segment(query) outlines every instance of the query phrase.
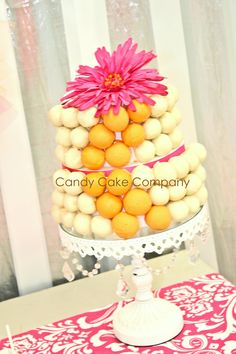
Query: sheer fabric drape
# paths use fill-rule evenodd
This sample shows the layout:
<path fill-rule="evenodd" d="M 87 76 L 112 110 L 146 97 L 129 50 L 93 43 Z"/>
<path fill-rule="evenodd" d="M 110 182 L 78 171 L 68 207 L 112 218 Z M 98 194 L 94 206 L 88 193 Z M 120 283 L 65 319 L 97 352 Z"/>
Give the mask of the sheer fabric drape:
<path fill-rule="evenodd" d="M 0 191 L 0 301 L 17 296 L 18 296 L 18 292 L 13 263 L 9 241 L 8 232 L 4 210 L 2 201 L 1 190 Z"/>
<path fill-rule="evenodd" d="M 0 176 L 0 301 L 17 296 L 18 295 L 18 291 L 15 274 L 10 244 L 9 239 L 8 228 L 4 208 L 2 196 L 1 185 L 1 173 Z M 5 43 L 4 38 L 1 38 L 0 53 L 0 120 L 0 132 L 2 132 L 7 128 L 8 122 L 8 114 L 10 110 L 12 113 L 12 106 L 8 98 L 8 93 L 5 87 L 5 84 L 8 78 L 4 71 L 7 60 L 5 54 L 6 49 L 4 45 Z M 3 34 L 5 33 L 6 23 L 6 19 L 3 13 L 5 9 L 0 3 L 0 33 Z M 1 158 L 1 148 L 0 150 L 0 160 Z"/>
<path fill-rule="evenodd" d="M 20 81 L 22 96 L 32 152 L 39 196 L 43 223 L 51 269 L 52 277 L 55 283 L 60 282 L 63 277 L 61 272 L 62 262 L 59 253 L 60 245 L 57 226 L 52 219 L 50 214 L 52 185 L 51 181 L 51 177 L 53 173 L 59 166 L 54 154 L 55 144 L 55 132 L 48 121 L 47 116 L 47 112 L 50 107 L 58 102 L 58 98 L 64 93 L 65 83 L 69 78 L 69 74 L 67 58 L 67 53 L 64 34 L 63 21 L 60 1 L 8 1 L 8 14 L 14 46 L 18 73 Z"/>
<path fill-rule="evenodd" d="M 236 259 L 235 255 L 236 249 L 236 220 L 235 216 L 236 208 L 236 141 L 235 137 L 236 125 L 236 102 L 235 98 L 236 92 L 235 86 L 236 36 L 235 32 L 236 10 L 236 4 L 234 0 L 219 0 L 215 1 L 207 0 L 181 0 L 182 14 L 188 58 L 193 102 L 195 114 L 195 122 L 199 140 L 205 145 L 208 151 L 208 157 L 206 161 L 206 166 L 208 177 L 209 203 L 220 271 L 223 275 L 236 284 Z"/>
<path fill-rule="evenodd" d="M 147 50 L 153 50 L 155 46 L 154 41 L 152 23 L 150 12 L 150 5 L 148 0 L 106 0 L 106 5 L 109 29 L 110 40 L 112 49 L 115 49 L 118 44 L 121 43 L 130 37 L 131 37 L 138 43 L 140 48 Z M 153 61 L 152 64 L 153 67 Z"/>

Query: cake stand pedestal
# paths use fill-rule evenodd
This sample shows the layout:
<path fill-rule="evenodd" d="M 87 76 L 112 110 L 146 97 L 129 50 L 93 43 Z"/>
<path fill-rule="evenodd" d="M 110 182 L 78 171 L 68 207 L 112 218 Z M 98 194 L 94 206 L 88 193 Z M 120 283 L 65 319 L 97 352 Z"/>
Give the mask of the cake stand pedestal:
<path fill-rule="evenodd" d="M 77 252 L 83 257 L 87 255 L 94 256 L 99 260 L 105 257 L 109 257 L 113 256 L 117 261 L 126 256 L 132 256 L 133 274 L 132 278 L 137 290 L 135 300 L 129 303 L 122 308 L 117 309 L 114 314 L 113 323 L 114 332 L 117 338 L 128 345 L 142 346 L 157 345 L 173 338 L 180 333 L 183 327 L 183 318 L 180 309 L 173 304 L 165 300 L 158 298 L 154 298 L 151 288 L 152 284 L 152 273 L 150 269 L 146 264 L 144 260 L 144 254 L 154 252 L 161 254 L 167 249 L 172 247 L 179 248 L 182 242 L 193 239 L 196 234 L 200 235 L 207 229 L 209 220 L 208 211 L 205 205 L 194 217 L 182 224 L 166 231 L 157 234 L 126 240 L 96 240 L 83 238 L 74 236 L 61 228 L 60 234 L 62 243 L 68 250 Z"/>
<path fill-rule="evenodd" d="M 143 346 L 153 345 L 162 343 L 171 339 L 181 332 L 183 325 L 183 318 L 180 309 L 175 305 L 163 299 L 158 298 L 154 298 L 153 293 L 151 290 L 152 280 L 152 274 L 148 267 L 143 264 L 142 259 L 136 258 L 132 260 L 133 268 L 133 274 L 132 278 L 137 290 L 135 300 L 115 312 L 113 322 L 114 333 L 119 340 L 130 345 Z"/>

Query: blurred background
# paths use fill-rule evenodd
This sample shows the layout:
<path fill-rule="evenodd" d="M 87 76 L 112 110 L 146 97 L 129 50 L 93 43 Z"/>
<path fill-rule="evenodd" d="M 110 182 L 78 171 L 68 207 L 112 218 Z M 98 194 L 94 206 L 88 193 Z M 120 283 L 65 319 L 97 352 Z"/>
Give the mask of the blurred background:
<path fill-rule="evenodd" d="M 131 35 L 139 44 L 139 49 L 154 50 L 158 55 L 156 63 L 161 74 L 179 89 L 180 97 L 179 107 L 183 115 L 183 128 L 186 142 L 198 140 L 206 146 L 209 155 L 205 164 L 208 176 L 209 203 L 212 227 L 207 243 L 199 246 L 201 257 L 215 269 L 236 285 L 236 220 L 235 216 L 236 206 L 236 113 L 235 87 L 236 37 L 234 26 L 236 15 L 236 2 L 231 0 L 9 0 L 0 0 L 0 213 L 0 301 L 6 299 L 59 284 L 65 281 L 62 270 L 63 261 L 60 255 L 61 250 L 58 229 L 50 214 L 52 185 L 51 176 L 59 165 L 55 157 L 55 131 L 47 120 L 47 110 L 58 102 L 59 98 L 64 94 L 66 81 L 72 79 L 79 64 L 95 65 L 94 50 L 103 45 L 112 50 Z"/>

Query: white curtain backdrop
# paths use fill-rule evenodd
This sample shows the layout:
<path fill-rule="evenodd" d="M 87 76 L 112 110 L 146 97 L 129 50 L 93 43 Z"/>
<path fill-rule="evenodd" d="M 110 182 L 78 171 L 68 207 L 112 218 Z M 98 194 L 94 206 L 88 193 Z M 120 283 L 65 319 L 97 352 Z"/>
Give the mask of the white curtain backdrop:
<path fill-rule="evenodd" d="M 106 0 L 106 5 L 110 38 L 111 44 L 112 49 L 115 49 L 118 44 L 121 43 L 130 37 L 139 43 L 139 48 L 147 50 L 155 50 L 155 45 L 153 33 L 153 29 L 150 11 L 150 7 L 149 0 Z M 153 62 L 150 64 L 153 65 Z"/>
<path fill-rule="evenodd" d="M 236 220 L 235 216 L 236 208 L 236 141 L 235 137 L 236 127 L 236 89 L 235 85 L 236 73 L 235 65 L 236 61 L 236 34 L 235 30 L 236 16 L 236 2 L 232 0 L 181 0 L 182 13 L 188 58 L 196 126 L 199 139 L 206 147 L 208 151 L 208 157 L 206 161 L 206 167 L 208 175 L 207 184 L 209 192 L 209 203 L 217 251 L 219 267 L 222 274 L 236 284 Z"/>
<path fill-rule="evenodd" d="M 8 230 L 2 200 L 1 189 L 0 192 L 0 301 L 17 296 L 18 294 L 17 284 L 16 281 L 14 267 L 12 259 L 11 251 L 8 234 Z"/>
<path fill-rule="evenodd" d="M 41 210 L 44 229 L 47 245 L 52 277 L 56 284 L 62 278 L 61 269 L 62 261 L 59 254 L 60 245 L 57 226 L 52 219 L 50 214 L 52 185 L 51 184 L 51 177 L 53 173 L 58 167 L 54 152 L 55 146 L 55 132 L 48 121 L 47 116 L 47 112 L 49 108 L 58 102 L 58 98 L 64 93 L 65 83 L 69 78 L 67 57 L 60 1 L 17 1 L 8 1 L 8 10 L 9 20 L 20 82 L 25 115 L 27 124 L 34 166 Z"/>
<path fill-rule="evenodd" d="M 17 296 L 18 296 L 18 290 L 16 280 L 14 267 L 12 258 L 12 254 L 9 239 L 8 228 L 5 213 L 2 196 L 1 185 L 1 174 L 0 177 L 0 301 Z M 11 104 L 5 97 L 6 92 L 5 87 L 5 78 L 4 71 L 4 52 L 5 48 L 0 47 L 0 108 L 0 132 L 6 128 L 6 112 L 11 109 Z M 2 33 L 4 25 L 3 23 L 4 19 L 1 14 L 4 10 L 3 4 L 0 4 L 0 33 Z M 1 158 L 1 150 L 0 152 L 0 160 Z M 4 43 L 4 41 L 1 42 Z"/>

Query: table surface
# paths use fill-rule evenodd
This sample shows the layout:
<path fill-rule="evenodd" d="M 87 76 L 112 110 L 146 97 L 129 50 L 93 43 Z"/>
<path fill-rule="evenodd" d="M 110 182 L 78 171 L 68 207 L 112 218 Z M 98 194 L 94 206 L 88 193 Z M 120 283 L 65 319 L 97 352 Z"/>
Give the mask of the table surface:
<path fill-rule="evenodd" d="M 119 275 L 118 271 L 108 271 L 108 272 L 100 274 L 92 278 L 85 278 L 31 294 L 13 299 L 8 300 L 0 303 L 0 338 L 6 337 L 5 329 L 5 325 L 9 323 L 13 335 L 50 323 L 93 309 L 102 307 L 118 300 L 120 300 L 117 296 L 115 292 Z M 214 270 L 200 259 L 193 264 L 189 260 L 189 256 L 187 250 L 179 251 L 173 267 L 166 273 L 158 276 L 154 276 L 153 289 L 159 288 L 198 276 L 214 272 Z M 171 257 L 171 253 L 148 261 L 149 265 L 154 268 L 161 268 L 170 263 Z M 124 274 L 130 286 L 131 266 L 126 266 Z M 134 290 L 131 285 L 130 297 L 134 294 Z"/>

